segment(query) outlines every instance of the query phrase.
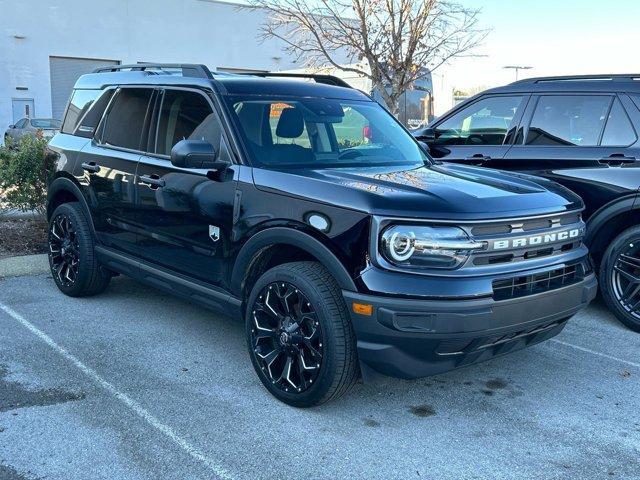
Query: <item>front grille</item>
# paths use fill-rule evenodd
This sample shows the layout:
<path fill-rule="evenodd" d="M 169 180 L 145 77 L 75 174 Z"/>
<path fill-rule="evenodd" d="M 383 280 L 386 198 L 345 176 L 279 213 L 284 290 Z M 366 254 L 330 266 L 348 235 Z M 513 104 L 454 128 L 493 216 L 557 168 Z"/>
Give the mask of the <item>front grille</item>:
<path fill-rule="evenodd" d="M 555 226 L 565 226 L 574 224 L 580 222 L 581 218 L 580 212 L 572 212 L 540 218 L 535 218 L 512 221 L 498 221 L 493 223 L 477 225 L 472 227 L 471 232 L 472 236 L 499 235 L 509 234 L 516 230 L 520 230 L 524 232 L 529 232 L 537 230 L 549 229 Z"/>
<path fill-rule="evenodd" d="M 515 239 L 534 238 L 538 240 L 522 246 L 514 243 L 507 248 L 491 249 L 484 251 L 474 252 L 470 265 L 476 267 L 525 261 L 562 254 L 580 247 L 582 242 L 581 236 L 566 239 L 566 241 L 542 241 L 548 237 L 552 237 L 559 232 L 575 229 L 585 230 L 580 211 L 551 215 L 539 218 L 506 220 L 467 226 L 467 230 L 472 238 L 476 241 L 484 241 L 491 245 L 497 242 L 511 242 Z"/>
<path fill-rule="evenodd" d="M 579 282 L 583 280 L 588 272 L 586 267 L 581 263 L 577 263 L 552 270 L 546 272 L 520 276 L 506 279 L 493 280 L 493 297 L 496 301 L 521 297 L 538 293 L 549 291 Z"/>

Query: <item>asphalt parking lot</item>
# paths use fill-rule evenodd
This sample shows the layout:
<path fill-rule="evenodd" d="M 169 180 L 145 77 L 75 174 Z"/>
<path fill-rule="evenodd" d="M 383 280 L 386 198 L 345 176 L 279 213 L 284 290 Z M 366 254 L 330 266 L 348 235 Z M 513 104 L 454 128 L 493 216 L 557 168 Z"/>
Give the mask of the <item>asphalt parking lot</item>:
<path fill-rule="evenodd" d="M 0 479 L 200 479 L 317 478 L 540 479 L 638 478 L 640 473 L 640 336 L 619 326 L 598 301 L 574 319 L 557 339 L 483 364 L 419 381 L 386 380 L 373 384 L 358 384 L 348 396 L 319 408 L 299 410 L 285 406 L 268 395 L 253 372 L 245 349 L 242 325 L 125 278 L 115 279 L 106 293 L 90 299 L 69 299 L 60 294 L 46 275 L 0 279 Z"/>

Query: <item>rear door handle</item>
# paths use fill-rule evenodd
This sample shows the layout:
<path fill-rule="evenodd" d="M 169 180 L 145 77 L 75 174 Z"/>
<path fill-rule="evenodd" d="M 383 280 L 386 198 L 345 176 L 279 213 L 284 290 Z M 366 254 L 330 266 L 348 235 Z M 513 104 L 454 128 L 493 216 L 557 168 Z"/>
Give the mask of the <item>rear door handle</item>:
<path fill-rule="evenodd" d="M 634 157 L 629 157 L 622 154 L 613 154 L 608 157 L 601 158 L 598 162 L 602 164 L 605 164 L 613 166 L 619 166 L 623 164 L 629 164 L 634 163 L 638 160 Z"/>
<path fill-rule="evenodd" d="M 82 163 L 81 167 L 82 165 L 83 170 L 95 173 L 98 173 L 100 170 L 100 166 L 98 165 L 94 162 L 89 162 L 87 163 Z"/>
<path fill-rule="evenodd" d="M 150 175 L 143 175 L 139 177 L 139 182 L 149 186 L 153 189 L 161 188 L 165 186 L 165 181 L 155 174 Z"/>
<path fill-rule="evenodd" d="M 481 154 L 476 154 L 469 157 L 466 157 L 465 160 L 466 161 L 473 164 L 480 165 L 491 160 L 491 158 L 492 157 Z"/>

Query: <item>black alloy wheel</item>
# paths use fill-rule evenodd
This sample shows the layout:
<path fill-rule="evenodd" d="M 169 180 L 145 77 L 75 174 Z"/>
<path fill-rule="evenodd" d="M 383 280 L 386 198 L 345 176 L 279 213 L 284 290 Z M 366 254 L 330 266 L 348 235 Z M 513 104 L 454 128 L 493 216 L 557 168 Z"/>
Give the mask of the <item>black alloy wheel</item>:
<path fill-rule="evenodd" d="M 79 245 L 75 226 L 68 214 L 59 214 L 50 222 L 48 239 L 52 273 L 57 282 L 66 287 L 72 287 L 78 278 L 80 258 Z"/>
<path fill-rule="evenodd" d="M 314 308 L 305 295 L 290 282 L 272 282 L 261 290 L 251 312 L 253 324 L 251 328 L 251 344 L 263 372 L 274 386 L 286 392 L 302 392 L 308 389 L 318 377 L 322 363 L 323 341 L 323 333 Z"/>
<path fill-rule="evenodd" d="M 360 374 L 356 350 L 356 341 L 350 317 L 340 288 L 326 268 L 317 262 L 299 261 L 276 266 L 265 272 L 253 286 L 247 299 L 245 320 L 247 345 L 253 366 L 261 382 L 270 393 L 281 401 L 295 407 L 311 407 L 340 397 L 354 385 Z"/>
<path fill-rule="evenodd" d="M 90 224 L 78 202 L 60 204 L 50 217 L 48 232 L 48 254 L 51 273 L 58 288 L 65 294 L 73 297 L 94 295 L 103 291 L 109 284 L 111 277 L 111 273 L 101 267 L 98 263 L 95 253 L 95 243 Z"/>
<path fill-rule="evenodd" d="M 613 240 L 603 256 L 599 278 L 602 295 L 608 306 L 620 321 L 633 330 L 640 332 L 640 227 L 630 227 Z"/>

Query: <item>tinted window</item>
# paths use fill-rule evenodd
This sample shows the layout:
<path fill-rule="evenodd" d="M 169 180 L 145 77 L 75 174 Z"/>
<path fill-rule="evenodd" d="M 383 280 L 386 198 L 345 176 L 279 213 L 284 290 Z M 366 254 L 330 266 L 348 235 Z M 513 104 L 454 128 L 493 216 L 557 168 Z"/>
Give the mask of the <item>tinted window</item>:
<path fill-rule="evenodd" d="M 208 102 L 204 96 L 194 92 L 175 90 L 167 90 L 163 98 L 158 127 L 155 152 L 164 155 L 169 155 L 173 146 L 181 140 L 185 139 L 206 140 L 218 149 L 220 144 L 221 128 L 217 117 L 213 112 Z"/>
<path fill-rule="evenodd" d="M 315 168 L 409 164 L 423 164 L 427 158 L 414 140 L 396 121 L 389 113 L 376 103 L 367 101 L 334 100 L 315 98 L 257 98 L 256 97 L 228 97 L 229 103 L 252 154 L 254 163 L 258 165 Z"/>
<path fill-rule="evenodd" d="M 28 119 L 21 119 L 20 122 L 19 120 L 15 126 L 17 129 L 21 129 L 25 127 L 28 121 Z"/>
<path fill-rule="evenodd" d="M 533 116 L 526 140 L 526 145 L 573 146 L 597 146 L 611 101 L 611 96 L 585 96 L 570 95 L 568 96 L 544 96 L 540 97 Z"/>
<path fill-rule="evenodd" d="M 149 103 L 153 90 L 147 89 L 126 88 L 119 91 L 113 101 L 105 117 L 105 121 L 102 134 L 102 142 L 105 144 L 135 150 L 140 149 L 140 145 L 144 122 L 147 114 Z"/>
<path fill-rule="evenodd" d="M 31 126 L 35 128 L 50 129 L 59 129 L 61 125 L 60 121 L 53 119 L 31 119 L 30 122 Z"/>
<path fill-rule="evenodd" d="M 620 101 L 616 98 L 609 114 L 602 140 L 601 145 L 606 146 L 627 146 L 635 142 L 636 136 L 634 129 Z"/>
<path fill-rule="evenodd" d="M 502 145 L 509 129 L 512 125 L 514 117 L 523 104 L 523 96 L 501 96 L 497 97 L 489 97 L 478 101 L 458 112 L 440 124 L 436 128 L 436 144 L 445 145 Z"/>
<path fill-rule="evenodd" d="M 67 109 L 62 130 L 63 133 L 73 134 L 74 131 L 79 121 L 88 110 L 96 99 L 101 95 L 102 91 L 100 90 L 75 90 L 73 93 Z"/>

